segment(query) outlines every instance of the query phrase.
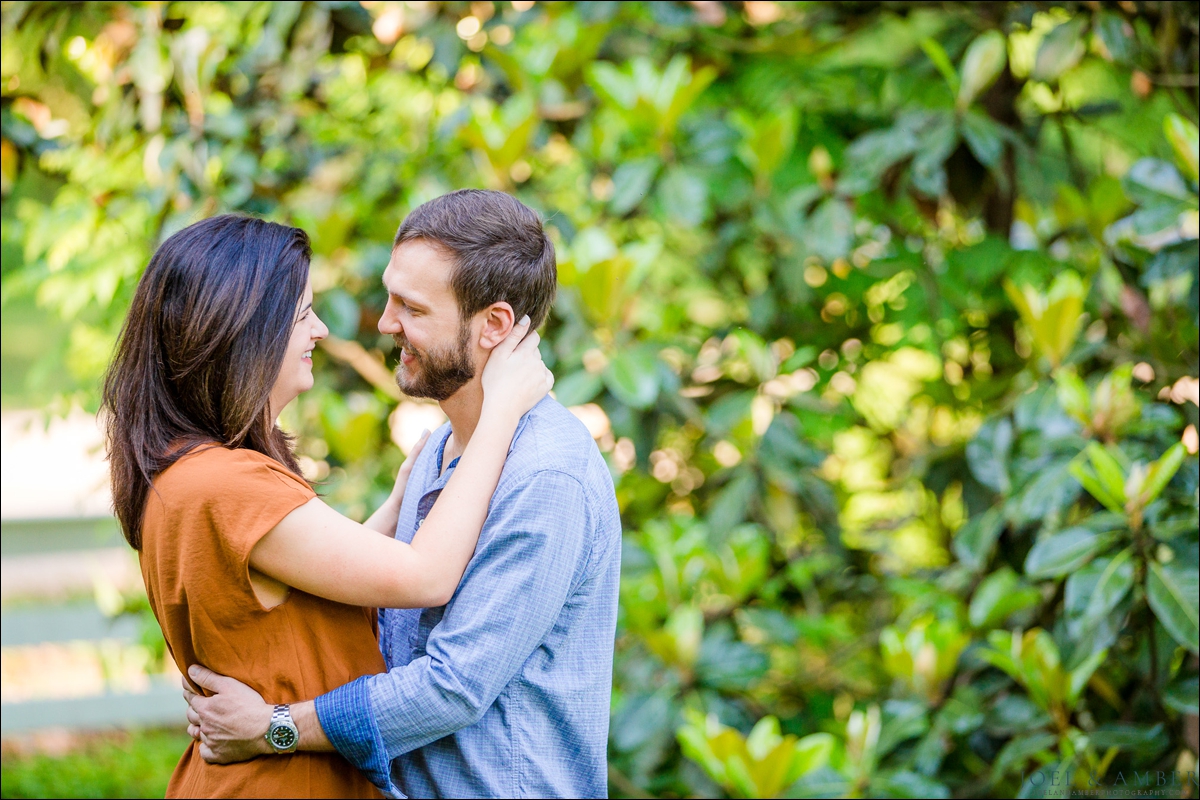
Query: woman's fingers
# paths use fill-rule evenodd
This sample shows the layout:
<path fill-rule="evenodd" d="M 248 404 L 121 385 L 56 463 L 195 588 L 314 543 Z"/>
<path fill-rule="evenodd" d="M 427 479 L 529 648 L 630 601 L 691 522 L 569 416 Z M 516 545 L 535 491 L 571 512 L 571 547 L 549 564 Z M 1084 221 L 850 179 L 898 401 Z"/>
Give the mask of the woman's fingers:
<path fill-rule="evenodd" d="M 425 429 L 418 441 L 409 452 L 405 460 L 400 467 L 398 477 L 406 477 L 410 474 L 414 464 L 430 436 L 430 431 Z"/>
<path fill-rule="evenodd" d="M 523 340 L 527 338 L 527 334 L 530 333 L 530 319 L 528 315 L 524 315 L 520 320 L 516 322 L 510 332 L 502 342 L 494 349 L 493 353 L 507 354 L 512 353 Z"/>
<path fill-rule="evenodd" d="M 536 331 L 530 331 L 519 343 L 516 348 L 516 352 L 522 352 L 537 351 L 540 340 L 540 334 Z"/>

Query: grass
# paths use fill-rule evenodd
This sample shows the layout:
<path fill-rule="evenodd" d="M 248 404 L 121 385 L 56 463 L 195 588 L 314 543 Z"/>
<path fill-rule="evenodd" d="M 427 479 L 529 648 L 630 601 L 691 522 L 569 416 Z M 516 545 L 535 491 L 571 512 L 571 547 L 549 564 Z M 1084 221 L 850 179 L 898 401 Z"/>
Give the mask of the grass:
<path fill-rule="evenodd" d="M 177 730 L 163 731 L 152 730 L 98 735 L 80 741 L 63 754 L 23 753 L 21 747 L 4 747 L 0 798 L 123 798 L 162 798 L 172 771 L 190 740 Z"/>

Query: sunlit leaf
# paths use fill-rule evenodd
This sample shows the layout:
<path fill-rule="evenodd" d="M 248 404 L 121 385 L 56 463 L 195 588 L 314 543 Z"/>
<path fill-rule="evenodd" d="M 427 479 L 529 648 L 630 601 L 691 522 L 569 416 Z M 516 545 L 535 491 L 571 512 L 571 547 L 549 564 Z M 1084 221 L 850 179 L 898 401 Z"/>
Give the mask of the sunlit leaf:
<path fill-rule="evenodd" d="M 1085 52 L 1083 33 L 1087 24 L 1087 18 L 1078 17 L 1054 27 L 1043 39 L 1038 49 L 1031 76 L 1034 80 L 1046 82 L 1057 80 L 1064 72 L 1077 64 Z"/>
<path fill-rule="evenodd" d="M 972 41 L 965 53 L 960 67 L 961 85 L 957 93 L 956 103 L 960 110 L 966 109 L 983 91 L 991 85 L 1003 70 L 1007 62 L 1007 44 L 1005 35 L 998 31 L 993 30 L 985 32 Z"/>
<path fill-rule="evenodd" d="M 1175 156 L 1176 162 L 1185 177 L 1195 183 L 1200 178 L 1200 156 L 1197 151 L 1200 147 L 1200 135 L 1195 124 L 1178 114 L 1170 113 L 1164 118 L 1164 130 Z"/>
<path fill-rule="evenodd" d="M 1172 564 L 1164 565 L 1151 561 L 1146 582 L 1146 597 L 1157 618 L 1176 641 L 1195 655 L 1200 650 L 1200 583 L 1196 571 L 1185 566 Z"/>

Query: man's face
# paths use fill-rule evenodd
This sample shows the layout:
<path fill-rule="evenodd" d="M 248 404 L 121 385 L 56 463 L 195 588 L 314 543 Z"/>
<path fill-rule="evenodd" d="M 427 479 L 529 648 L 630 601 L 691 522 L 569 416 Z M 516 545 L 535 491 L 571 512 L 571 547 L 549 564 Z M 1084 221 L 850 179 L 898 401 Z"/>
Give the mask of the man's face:
<path fill-rule="evenodd" d="M 391 335 L 401 352 L 396 372 L 397 384 L 409 396 L 445 401 L 475 376 L 475 367 L 471 344 L 472 326 L 460 319 L 457 302 L 449 281 L 452 264 L 450 257 L 423 240 L 412 240 L 396 246 L 383 276 L 383 283 L 389 294 L 388 302 L 378 326 L 381 333 Z"/>

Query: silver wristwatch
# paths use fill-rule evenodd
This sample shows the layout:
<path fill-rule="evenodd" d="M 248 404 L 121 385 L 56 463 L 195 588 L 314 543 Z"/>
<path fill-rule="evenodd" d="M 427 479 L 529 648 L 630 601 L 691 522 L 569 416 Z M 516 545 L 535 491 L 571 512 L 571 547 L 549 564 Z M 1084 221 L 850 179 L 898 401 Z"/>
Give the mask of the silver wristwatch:
<path fill-rule="evenodd" d="M 298 745 L 298 729 L 293 720 L 290 711 L 290 706 L 286 704 L 277 704 L 274 708 L 269 727 L 265 737 L 267 741 L 276 753 L 281 754 L 294 752 Z"/>

